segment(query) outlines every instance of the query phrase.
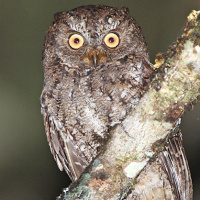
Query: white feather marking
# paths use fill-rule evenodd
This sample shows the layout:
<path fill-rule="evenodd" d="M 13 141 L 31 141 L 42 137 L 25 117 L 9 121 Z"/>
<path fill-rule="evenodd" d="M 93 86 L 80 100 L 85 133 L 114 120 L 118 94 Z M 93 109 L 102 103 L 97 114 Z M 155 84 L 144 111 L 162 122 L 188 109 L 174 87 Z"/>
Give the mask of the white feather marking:
<path fill-rule="evenodd" d="M 104 126 L 105 126 L 99 118 L 97 114 L 96 114 L 94 109 L 92 109 L 88 106 L 85 106 L 83 112 L 84 110 L 84 119 L 87 123 L 89 122 L 91 129 L 92 130 L 102 137 L 104 136 Z"/>
<path fill-rule="evenodd" d="M 127 90 L 123 90 L 125 91 L 122 91 L 121 96 L 121 98 L 124 98 L 127 94 Z"/>

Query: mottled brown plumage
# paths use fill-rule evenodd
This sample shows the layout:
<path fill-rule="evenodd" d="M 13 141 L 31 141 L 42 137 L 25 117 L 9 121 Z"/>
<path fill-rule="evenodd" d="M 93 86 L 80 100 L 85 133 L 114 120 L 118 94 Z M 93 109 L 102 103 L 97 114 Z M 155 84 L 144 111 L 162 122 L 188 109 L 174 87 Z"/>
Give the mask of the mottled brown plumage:
<path fill-rule="evenodd" d="M 134 106 L 139 100 L 141 96 L 148 87 L 152 70 L 150 64 L 147 48 L 140 28 L 130 16 L 126 8 L 118 9 L 105 6 L 84 6 L 68 12 L 63 12 L 55 14 L 55 20 L 50 27 L 46 36 L 43 51 L 43 61 L 45 77 L 44 83 L 44 87 L 41 98 L 45 124 L 48 141 L 55 159 L 60 169 L 65 169 L 73 181 L 76 180 L 84 169 L 100 151 L 103 143 L 107 140 L 109 133 L 109 128 L 120 122 L 126 115 L 130 108 Z M 70 35 L 77 33 L 81 35 L 84 39 L 84 45 L 77 50 L 70 47 L 69 42 Z M 104 37 L 112 32 L 117 34 L 120 41 L 118 47 L 111 49 L 104 42 Z"/>
<path fill-rule="evenodd" d="M 134 19 L 130 16 L 127 8 L 123 8 L 119 9 L 106 6 L 94 5 L 96 6 L 86 6 L 80 7 L 68 12 L 62 12 L 55 14 L 53 23 L 48 30 L 43 48 L 44 86 L 41 97 L 42 114 L 44 115 L 44 121 L 47 137 L 51 151 L 57 163 L 60 170 L 65 170 L 73 181 L 78 179 L 82 172 L 101 151 L 109 136 L 109 129 L 122 121 L 126 116 L 130 109 L 134 107 L 138 102 L 143 94 L 148 88 L 151 80 L 152 68 L 150 62 L 146 44 L 140 28 Z"/>

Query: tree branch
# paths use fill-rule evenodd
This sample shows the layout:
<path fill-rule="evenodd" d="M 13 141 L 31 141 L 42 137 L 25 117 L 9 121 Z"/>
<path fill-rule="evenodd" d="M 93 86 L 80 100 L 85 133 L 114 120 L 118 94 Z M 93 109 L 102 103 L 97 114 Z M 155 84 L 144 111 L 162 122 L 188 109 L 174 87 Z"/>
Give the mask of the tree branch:
<path fill-rule="evenodd" d="M 106 146 L 104 151 L 96 158 L 92 164 L 81 177 L 78 181 L 72 184 L 69 188 L 64 190 L 62 195 L 58 199 L 68 200 L 81 199 L 89 200 L 102 199 L 125 199 L 129 190 L 137 187 L 137 180 L 140 176 L 143 169 L 149 165 L 150 161 L 152 161 L 162 149 L 170 135 L 180 122 L 180 118 L 188 107 L 195 101 L 200 94 L 200 12 L 193 11 L 188 17 L 188 21 L 184 29 L 184 33 L 178 38 L 177 42 L 170 47 L 166 54 L 158 54 L 156 60 L 154 77 L 152 81 L 151 86 L 141 99 L 137 106 L 132 110 L 122 123 L 113 128 L 110 132 L 111 137 Z"/>

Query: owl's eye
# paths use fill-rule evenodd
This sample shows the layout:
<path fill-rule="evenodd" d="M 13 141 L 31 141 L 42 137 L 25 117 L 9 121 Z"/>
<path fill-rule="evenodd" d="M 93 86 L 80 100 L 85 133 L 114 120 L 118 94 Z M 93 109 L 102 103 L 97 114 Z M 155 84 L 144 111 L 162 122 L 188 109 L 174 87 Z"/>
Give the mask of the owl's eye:
<path fill-rule="evenodd" d="M 113 33 L 110 33 L 106 35 L 104 39 L 104 43 L 110 48 L 114 48 L 118 46 L 119 42 L 119 36 L 117 34 Z"/>
<path fill-rule="evenodd" d="M 83 46 L 84 42 L 84 38 L 80 35 L 78 34 L 74 34 L 70 36 L 69 39 L 69 43 L 70 47 L 77 50 L 78 49 Z"/>

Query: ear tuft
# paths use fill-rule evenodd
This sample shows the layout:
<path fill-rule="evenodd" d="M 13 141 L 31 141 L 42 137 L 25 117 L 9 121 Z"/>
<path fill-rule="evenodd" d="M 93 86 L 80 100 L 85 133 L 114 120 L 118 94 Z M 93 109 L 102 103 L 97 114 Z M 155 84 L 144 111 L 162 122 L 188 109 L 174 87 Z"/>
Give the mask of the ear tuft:
<path fill-rule="evenodd" d="M 121 9 L 125 14 L 129 15 L 129 8 L 125 7 L 122 7 Z"/>
<path fill-rule="evenodd" d="M 58 12 L 54 14 L 54 20 L 57 21 L 58 21 L 63 18 L 63 17 L 66 12 Z"/>

